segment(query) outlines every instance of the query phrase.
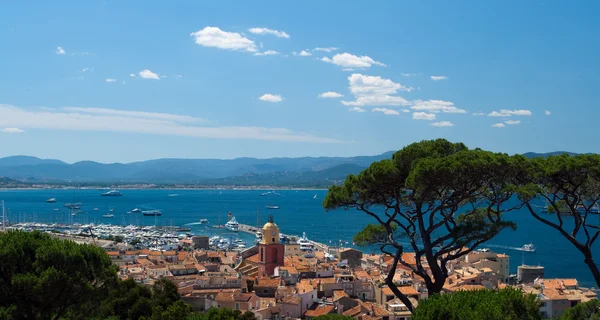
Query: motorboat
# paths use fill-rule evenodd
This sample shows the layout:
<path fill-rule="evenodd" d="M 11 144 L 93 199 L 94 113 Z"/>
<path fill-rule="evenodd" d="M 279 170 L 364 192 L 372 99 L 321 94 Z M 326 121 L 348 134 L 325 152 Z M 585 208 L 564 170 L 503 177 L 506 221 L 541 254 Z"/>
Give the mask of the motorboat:
<path fill-rule="evenodd" d="M 99 211 L 99 208 L 94 208 L 93 211 Z"/>
<path fill-rule="evenodd" d="M 123 194 L 117 190 L 116 189 L 112 189 L 114 190 L 111 190 L 105 193 L 102 193 L 101 196 L 123 196 Z"/>
<path fill-rule="evenodd" d="M 232 217 L 231 220 L 226 223 L 225 226 L 227 229 L 234 232 L 238 232 L 239 230 L 239 224 L 236 220 L 235 217 Z"/>
<path fill-rule="evenodd" d="M 113 218 L 114 216 L 114 214 L 108 213 L 101 216 L 104 218 Z"/>
<path fill-rule="evenodd" d="M 203 218 L 204 219 L 200 219 L 200 224 L 207 224 L 210 222 L 208 220 Z"/>
<path fill-rule="evenodd" d="M 267 205 L 266 208 L 269 209 L 278 209 L 281 207 L 274 205 Z"/>
<path fill-rule="evenodd" d="M 147 211 L 142 211 L 142 214 L 145 216 L 160 216 L 163 214 L 158 210 L 149 210 Z"/>
<path fill-rule="evenodd" d="M 56 199 L 54 198 L 49 198 L 51 199 L 47 199 L 46 202 L 47 203 L 56 203 Z"/>
<path fill-rule="evenodd" d="M 131 212 L 134 213 L 138 213 L 142 212 L 142 210 L 138 208 L 133 209 Z"/>
<path fill-rule="evenodd" d="M 521 246 L 521 251 L 530 252 L 536 252 L 536 249 L 534 245 L 532 244 L 525 244 L 522 248 Z"/>
<path fill-rule="evenodd" d="M 63 206 L 68 208 L 70 209 L 73 209 L 78 210 L 76 209 L 81 209 L 82 203 L 78 202 L 74 203 L 67 203 Z"/>

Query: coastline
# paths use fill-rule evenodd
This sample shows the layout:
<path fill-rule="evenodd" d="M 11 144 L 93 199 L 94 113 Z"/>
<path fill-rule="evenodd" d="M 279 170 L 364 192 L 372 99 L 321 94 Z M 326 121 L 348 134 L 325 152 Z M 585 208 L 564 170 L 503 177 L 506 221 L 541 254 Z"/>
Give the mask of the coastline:
<path fill-rule="evenodd" d="M 300 191 L 327 191 L 329 188 L 321 187 L 312 188 L 304 187 L 280 187 L 258 186 L 245 187 L 237 186 L 217 187 L 219 186 L 196 186 L 192 187 L 188 186 L 176 187 L 142 187 L 138 186 L 134 187 L 120 186 L 118 190 L 217 190 L 240 191 L 267 191 L 272 190 L 283 191 L 287 190 Z M 40 190 L 71 190 L 75 189 L 80 190 L 110 190 L 110 188 L 104 187 L 83 187 L 79 188 L 73 187 L 58 186 L 44 187 L 39 186 L 37 187 L 0 187 L 0 191 L 4 191 L 13 190 L 17 191 Z"/>

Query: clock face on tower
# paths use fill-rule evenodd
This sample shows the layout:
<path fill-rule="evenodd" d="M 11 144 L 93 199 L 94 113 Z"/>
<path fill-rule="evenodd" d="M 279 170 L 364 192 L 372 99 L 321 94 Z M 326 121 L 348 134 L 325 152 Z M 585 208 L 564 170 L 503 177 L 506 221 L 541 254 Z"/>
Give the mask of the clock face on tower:
<path fill-rule="evenodd" d="M 273 230 L 272 235 L 272 236 L 276 236 L 274 235 L 276 234 Z"/>

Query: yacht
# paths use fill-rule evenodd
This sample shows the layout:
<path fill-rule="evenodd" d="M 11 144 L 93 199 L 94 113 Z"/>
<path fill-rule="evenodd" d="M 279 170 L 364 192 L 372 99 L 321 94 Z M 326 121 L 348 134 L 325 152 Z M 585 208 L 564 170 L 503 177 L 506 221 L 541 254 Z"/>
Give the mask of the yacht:
<path fill-rule="evenodd" d="M 269 209 L 278 209 L 281 207 L 274 205 L 267 205 L 266 208 Z"/>
<path fill-rule="evenodd" d="M 99 211 L 99 208 L 94 208 L 93 211 Z"/>
<path fill-rule="evenodd" d="M 314 249 L 312 244 L 307 238 L 305 233 L 304 231 L 302 236 L 297 242 L 300 246 L 300 250 L 306 251 Z"/>
<path fill-rule="evenodd" d="M 200 219 L 200 224 L 208 224 L 209 223 L 208 220 L 203 218 L 204 219 Z"/>
<path fill-rule="evenodd" d="M 101 216 L 104 218 L 113 218 L 114 216 L 114 214 L 108 213 Z"/>
<path fill-rule="evenodd" d="M 142 212 L 142 210 L 138 208 L 136 208 L 131 211 L 133 213 L 137 213 Z"/>
<path fill-rule="evenodd" d="M 231 220 L 226 223 L 225 226 L 228 230 L 235 232 L 238 232 L 239 230 L 239 225 L 234 216 L 233 218 L 232 216 Z"/>
<path fill-rule="evenodd" d="M 532 244 L 525 244 L 521 249 L 521 251 L 530 252 L 535 252 L 536 250 L 535 246 Z"/>
<path fill-rule="evenodd" d="M 51 199 L 47 199 L 46 202 L 47 203 L 56 203 L 56 199 L 54 198 L 49 198 Z"/>
<path fill-rule="evenodd" d="M 105 193 L 102 193 L 101 196 L 123 196 L 122 193 L 115 189 L 111 190 Z"/>
<path fill-rule="evenodd" d="M 160 216 L 163 214 L 158 210 L 150 210 L 148 211 L 142 211 L 142 214 L 145 216 Z"/>
<path fill-rule="evenodd" d="M 76 210 L 81 209 L 82 203 L 78 202 L 76 203 L 67 203 L 63 206 L 66 207 L 67 207 L 67 208 Z"/>

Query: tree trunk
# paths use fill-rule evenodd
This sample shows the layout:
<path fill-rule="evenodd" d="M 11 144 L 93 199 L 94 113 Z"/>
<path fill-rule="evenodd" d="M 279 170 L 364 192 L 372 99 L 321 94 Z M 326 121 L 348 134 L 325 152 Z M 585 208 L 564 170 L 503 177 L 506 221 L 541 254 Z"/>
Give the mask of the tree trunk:
<path fill-rule="evenodd" d="M 597 265 L 597 264 L 594 263 L 592 255 L 590 248 L 586 248 L 583 253 L 585 257 L 584 261 L 592 273 L 593 276 L 597 286 L 600 288 L 600 271 Z"/>
<path fill-rule="evenodd" d="M 393 263 L 386 279 L 386 283 L 393 293 L 397 297 L 404 303 L 411 313 L 414 311 L 414 307 L 408 297 L 401 292 L 395 285 L 393 281 L 394 275 L 395 275 L 398 262 L 402 254 L 402 250 L 398 249 L 394 258 Z"/>

